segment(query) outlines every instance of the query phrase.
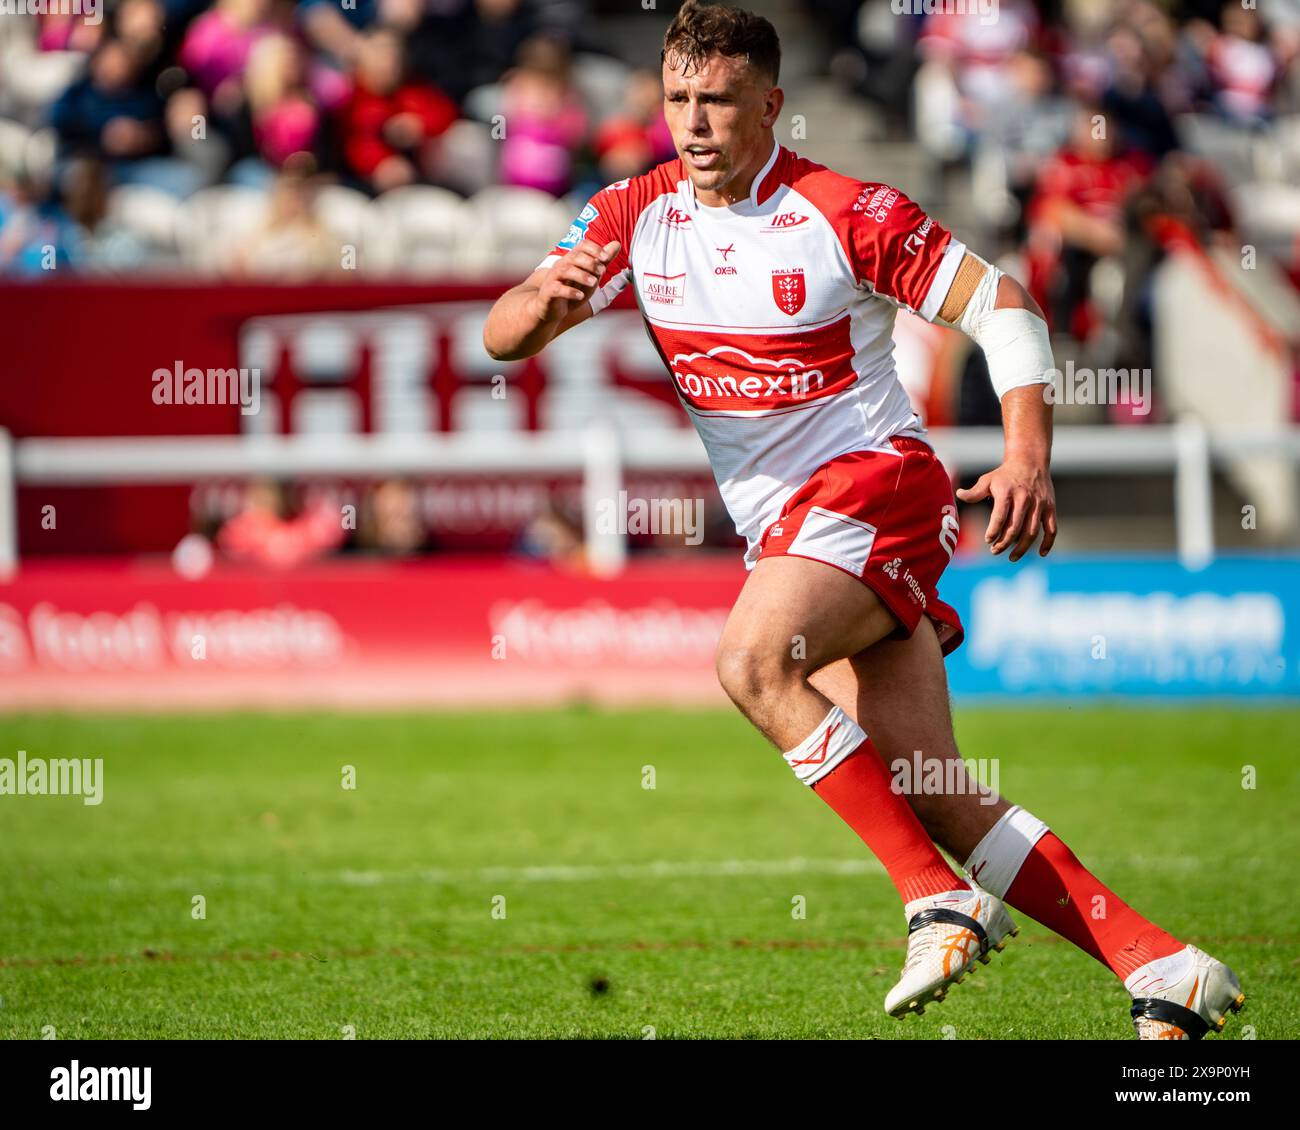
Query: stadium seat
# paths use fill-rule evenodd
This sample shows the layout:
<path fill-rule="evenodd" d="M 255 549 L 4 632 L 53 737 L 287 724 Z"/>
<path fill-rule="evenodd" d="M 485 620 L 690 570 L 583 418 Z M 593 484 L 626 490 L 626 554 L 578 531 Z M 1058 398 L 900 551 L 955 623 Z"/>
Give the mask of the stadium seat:
<path fill-rule="evenodd" d="M 261 190 L 243 186 L 219 185 L 200 190 L 181 203 L 176 211 L 176 241 L 186 264 L 201 272 L 219 273 L 230 263 L 231 257 L 241 240 L 251 234 L 265 218 L 269 204 L 267 195 Z"/>
<path fill-rule="evenodd" d="M 625 95 L 632 71 L 630 67 L 622 61 L 609 56 L 589 53 L 580 53 L 575 57 L 573 75 L 575 84 L 580 92 L 594 123 L 597 127 L 612 116 L 623 110 Z"/>
<path fill-rule="evenodd" d="M 499 145 L 493 140 L 490 126 L 482 122 L 466 119 L 461 119 L 454 123 L 439 137 L 437 150 L 430 169 L 431 178 L 437 184 L 445 186 L 465 196 L 470 196 L 495 182 Z"/>
<path fill-rule="evenodd" d="M 415 274 L 447 274 L 455 268 L 457 243 L 462 229 L 467 227 L 466 205 L 459 196 L 449 190 L 431 186 L 414 185 L 389 191 L 371 204 L 377 225 L 376 236 L 377 246 L 371 248 L 371 268 Z"/>
<path fill-rule="evenodd" d="M 55 130 L 48 127 L 33 132 L 27 142 L 24 154 L 25 166 L 28 173 L 39 183 L 47 183 L 52 175 L 58 150 L 58 136 Z"/>
<path fill-rule="evenodd" d="M 141 185 L 125 185 L 114 189 L 108 200 L 108 216 L 141 240 L 153 251 L 167 255 L 175 254 L 177 239 L 177 214 L 181 206 L 173 195 L 151 186 Z"/>
<path fill-rule="evenodd" d="M 83 73 L 87 58 L 83 53 L 74 51 L 33 51 L 29 53 L 10 50 L 0 64 L 0 87 L 4 88 L 16 114 L 33 125 L 39 124 L 46 109 Z"/>
<path fill-rule="evenodd" d="M 1267 182 L 1253 182 L 1238 186 L 1230 194 L 1237 221 L 1246 242 L 1254 246 L 1259 254 L 1286 260 L 1296 240 L 1300 238 L 1300 188 L 1287 183 Z"/>
<path fill-rule="evenodd" d="M 359 270 L 367 271 L 372 267 L 367 258 L 371 241 L 370 236 L 375 224 L 371 217 L 370 200 L 363 192 L 341 185 L 325 185 L 318 189 L 315 199 L 316 216 L 342 243 L 354 246 L 357 250 Z"/>
<path fill-rule="evenodd" d="M 0 173 L 11 175 L 26 170 L 26 150 L 32 134 L 26 127 L 15 121 L 0 119 Z"/>
<path fill-rule="evenodd" d="M 483 123 L 491 123 L 494 116 L 502 113 L 503 99 L 503 86 L 499 83 L 490 83 L 476 87 L 468 92 L 463 101 L 462 110 L 467 117 Z"/>
<path fill-rule="evenodd" d="M 518 275 L 530 273 L 558 239 L 562 238 L 573 218 L 566 204 L 541 191 L 524 187 L 496 186 L 482 190 L 467 202 L 474 221 L 463 226 L 457 259 L 461 269 L 468 274 Z"/>

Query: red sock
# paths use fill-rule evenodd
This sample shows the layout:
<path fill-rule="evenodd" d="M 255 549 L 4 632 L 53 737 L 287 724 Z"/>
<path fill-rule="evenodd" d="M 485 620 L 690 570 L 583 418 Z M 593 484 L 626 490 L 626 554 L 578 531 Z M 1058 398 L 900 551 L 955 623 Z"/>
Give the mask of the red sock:
<path fill-rule="evenodd" d="M 970 888 L 966 881 L 957 875 L 937 849 L 902 794 L 892 791 L 890 774 L 870 739 L 865 740 L 827 775 L 812 785 L 815 792 L 857 833 L 884 866 L 905 904 L 923 896 Z"/>
<path fill-rule="evenodd" d="M 1123 979 L 1148 962 L 1183 949 L 1183 944 L 1133 910 L 1090 873 L 1058 837 L 1049 831 L 1037 839 L 1005 895 L 1005 903 L 1029 915 L 1085 951 Z"/>

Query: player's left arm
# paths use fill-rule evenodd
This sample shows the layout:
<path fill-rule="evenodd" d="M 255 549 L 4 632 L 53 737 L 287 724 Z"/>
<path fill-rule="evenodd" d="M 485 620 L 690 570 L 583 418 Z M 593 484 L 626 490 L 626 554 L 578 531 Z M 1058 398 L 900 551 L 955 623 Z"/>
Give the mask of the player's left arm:
<path fill-rule="evenodd" d="M 872 295 L 911 310 L 926 320 L 962 330 L 984 350 L 992 383 L 1000 399 L 1006 440 L 1002 464 L 957 495 L 965 502 L 994 501 L 986 540 L 995 555 L 1011 548 L 1010 560 L 1018 561 L 1042 532 L 1041 556 L 1051 551 L 1057 531 L 1054 493 L 1050 476 L 1051 400 L 1044 394 L 1054 369 L 1045 319 L 1033 299 L 1019 284 L 973 253 L 903 193 L 888 186 L 858 182 L 856 198 L 842 207 L 842 237 L 859 281 L 870 286 Z"/>
<path fill-rule="evenodd" d="M 1005 441 L 1003 461 L 997 468 L 982 475 L 971 488 L 956 491 L 957 497 L 968 504 L 992 498 L 993 509 L 985 537 L 991 552 L 998 555 L 1011 546 L 1010 561 L 1019 561 L 1042 532 L 1039 556 L 1049 554 L 1057 534 L 1056 502 L 1050 472 L 1052 432 L 1052 400 L 1046 393 L 1054 366 L 1047 327 L 1041 310 L 1023 286 L 967 250 L 963 257 L 935 320 L 967 333 L 984 351 L 991 381 L 1000 398 Z"/>

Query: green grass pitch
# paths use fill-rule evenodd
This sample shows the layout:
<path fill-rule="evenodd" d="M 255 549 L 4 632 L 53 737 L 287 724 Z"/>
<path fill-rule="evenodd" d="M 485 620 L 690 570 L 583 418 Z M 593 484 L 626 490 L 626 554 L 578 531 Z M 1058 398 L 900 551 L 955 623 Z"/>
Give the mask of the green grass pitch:
<path fill-rule="evenodd" d="M 1124 991 L 1105 969 L 1020 914 L 1021 937 L 923 1017 L 892 1021 L 881 1006 L 903 960 L 904 921 L 893 888 L 861 844 L 738 716 L 721 711 L 571 709 L 533 712 L 367 715 L 24 716 L 0 718 L 0 756 L 104 758 L 104 803 L 93 808 L 71 797 L 0 797 L 0 1035 L 9 1038 L 325 1038 L 450 1037 L 1019 1039 L 1132 1037 Z M 1300 905 L 1295 888 L 1300 846 L 1300 709 L 1066 708 L 958 709 L 958 735 L 966 757 L 1000 757 L 1002 792 L 1041 816 L 1122 897 L 1175 934 L 1229 962 L 1241 975 L 1249 1000 L 1221 1039 L 1294 1037 L 1300 1030 Z M 356 789 L 343 788 L 344 766 L 355 767 Z M 1243 788 L 1243 766 L 1254 766 L 1256 788 Z"/>

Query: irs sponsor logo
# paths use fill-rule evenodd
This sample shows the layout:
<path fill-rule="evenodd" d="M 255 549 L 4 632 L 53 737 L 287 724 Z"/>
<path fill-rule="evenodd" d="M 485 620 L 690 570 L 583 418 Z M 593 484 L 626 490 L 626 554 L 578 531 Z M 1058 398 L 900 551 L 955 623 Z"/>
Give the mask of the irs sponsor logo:
<path fill-rule="evenodd" d="M 681 306 L 684 302 L 685 276 L 684 272 L 671 276 L 660 275 L 647 272 L 643 275 L 644 281 L 642 292 L 647 301 L 663 305 Z"/>
<path fill-rule="evenodd" d="M 797 314 L 804 306 L 806 298 L 806 287 L 803 267 L 772 271 L 772 291 L 775 303 L 780 310 L 790 316 Z"/>
<path fill-rule="evenodd" d="M 897 580 L 901 566 L 901 557 L 896 557 L 890 561 L 883 564 L 882 567 L 883 572 L 892 580 Z"/>
<path fill-rule="evenodd" d="M 776 232 L 789 230 L 800 226 L 808 222 L 809 216 L 794 212 L 776 214 L 769 226 L 759 229 L 763 232 Z"/>

